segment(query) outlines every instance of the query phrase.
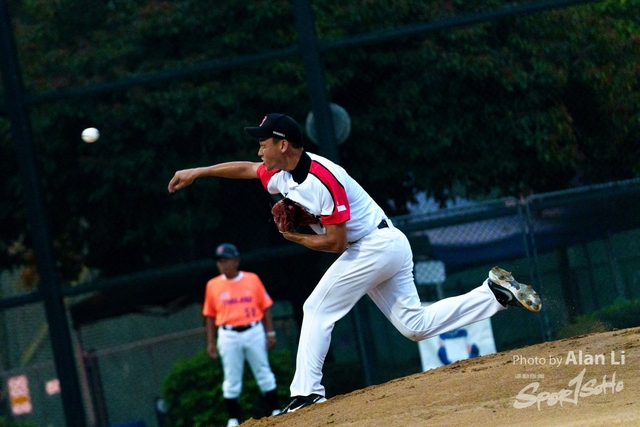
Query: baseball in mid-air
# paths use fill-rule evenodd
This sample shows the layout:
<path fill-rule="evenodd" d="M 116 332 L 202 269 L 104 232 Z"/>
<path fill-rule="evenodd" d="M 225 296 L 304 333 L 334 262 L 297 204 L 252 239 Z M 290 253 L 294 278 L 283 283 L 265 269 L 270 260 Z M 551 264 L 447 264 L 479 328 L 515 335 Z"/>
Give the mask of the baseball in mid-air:
<path fill-rule="evenodd" d="M 99 139 L 100 134 L 98 130 L 98 129 L 92 127 L 85 129 L 82 133 L 82 138 L 85 142 L 90 143 L 92 143 Z"/>

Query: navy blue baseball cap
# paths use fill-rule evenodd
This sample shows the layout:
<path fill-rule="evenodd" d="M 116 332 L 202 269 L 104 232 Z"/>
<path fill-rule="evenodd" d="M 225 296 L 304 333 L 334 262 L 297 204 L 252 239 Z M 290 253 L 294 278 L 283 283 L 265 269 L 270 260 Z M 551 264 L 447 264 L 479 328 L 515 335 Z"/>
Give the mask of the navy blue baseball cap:
<path fill-rule="evenodd" d="M 265 116 L 258 127 L 245 127 L 245 131 L 251 136 L 259 139 L 275 137 L 278 138 L 286 139 L 291 142 L 294 147 L 298 147 L 302 145 L 303 137 L 301 129 L 297 122 L 292 118 L 284 114 L 276 113 L 272 113 Z"/>
<path fill-rule="evenodd" d="M 216 249 L 215 254 L 215 259 L 224 258 L 238 258 L 240 255 L 235 245 L 228 243 L 224 243 L 219 245 Z"/>

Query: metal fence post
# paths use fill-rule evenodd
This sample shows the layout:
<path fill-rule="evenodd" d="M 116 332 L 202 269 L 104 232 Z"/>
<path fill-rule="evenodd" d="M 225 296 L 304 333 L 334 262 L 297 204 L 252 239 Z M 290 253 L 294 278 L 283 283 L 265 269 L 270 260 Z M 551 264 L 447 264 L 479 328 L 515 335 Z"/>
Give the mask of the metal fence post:
<path fill-rule="evenodd" d="M 325 90 L 324 72 L 318 48 L 318 42 L 311 8 L 308 0 L 294 0 L 296 29 L 300 42 L 300 52 L 305 72 L 305 78 L 315 119 L 320 154 L 337 163 L 339 162 L 337 150 L 333 119 Z"/>
<path fill-rule="evenodd" d="M 530 206 L 532 200 L 535 200 L 534 196 L 524 199 L 525 213 L 526 235 L 528 238 L 528 242 L 527 251 L 531 250 L 532 257 L 529 259 L 533 261 L 532 266 L 532 277 L 534 280 L 536 288 L 541 295 L 544 296 L 544 287 L 540 275 L 540 271 L 535 240 L 534 224 L 531 213 Z M 548 316 L 544 310 L 544 306 L 540 313 L 540 319 L 542 337 L 544 341 L 551 341 L 553 338 L 552 330 L 550 326 L 550 322 Z"/>
<path fill-rule="evenodd" d="M 0 64 L 5 92 L 8 103 L 8 113 L 11 125 L 14 146 L 21 174 L 26 211 L 39 274 L 41 279 L 39 291 L 44 303 L 57 374 L 60 382 L 64 411 L 68 427 L 85 427 L 86 423 L 71 338 L 62 293 L 60 288 L 49 234 L 47 228 L 31 137 L 31 130 L 24 101 L 24 94 L 7 1 L 0 0 Z"/>

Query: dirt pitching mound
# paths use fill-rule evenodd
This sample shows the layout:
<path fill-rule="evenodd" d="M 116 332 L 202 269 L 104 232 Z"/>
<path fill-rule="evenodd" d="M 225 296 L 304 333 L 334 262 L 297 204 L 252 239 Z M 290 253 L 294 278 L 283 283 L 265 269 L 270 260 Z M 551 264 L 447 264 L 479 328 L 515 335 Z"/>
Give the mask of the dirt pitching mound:
<path fill-rule="evenodd" d="M 580 426 L 640 426 L 640 327 L 622 330 L 584 335 L 462 361 L 440 368 L 394 380 L 386 383 L 334 397 L 325 402 L 285 415 L 245 421 L 242 427 L 293 426 L 352 426 L 375 427 L 410 426 L 509 426 L 561 427 Z"/>

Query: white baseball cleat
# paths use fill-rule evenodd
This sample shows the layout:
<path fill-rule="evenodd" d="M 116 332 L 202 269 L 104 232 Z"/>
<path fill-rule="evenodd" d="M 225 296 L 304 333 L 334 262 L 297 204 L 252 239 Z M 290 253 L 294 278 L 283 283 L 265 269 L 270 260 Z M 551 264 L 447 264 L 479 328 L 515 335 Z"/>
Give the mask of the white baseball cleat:
<path fill-rule="evenodd" d="M 239 420 L 235 418 L 230 418 L 227 423 L 227 426 L 225 427 L 238 427 L 239 425 Z"/>
<path fill-rule="evenodd" d="M 510 305 L 524 308 L 533 312 L 539 312 L 542 306 L 540 297 L 536 291 L 529 285 L 519 283 L 515 280 L 510 272 L 496 266 L 490 270 L 487 283 L 489 287 L 493 292 L 497 299 L 503 306 Z"/>

